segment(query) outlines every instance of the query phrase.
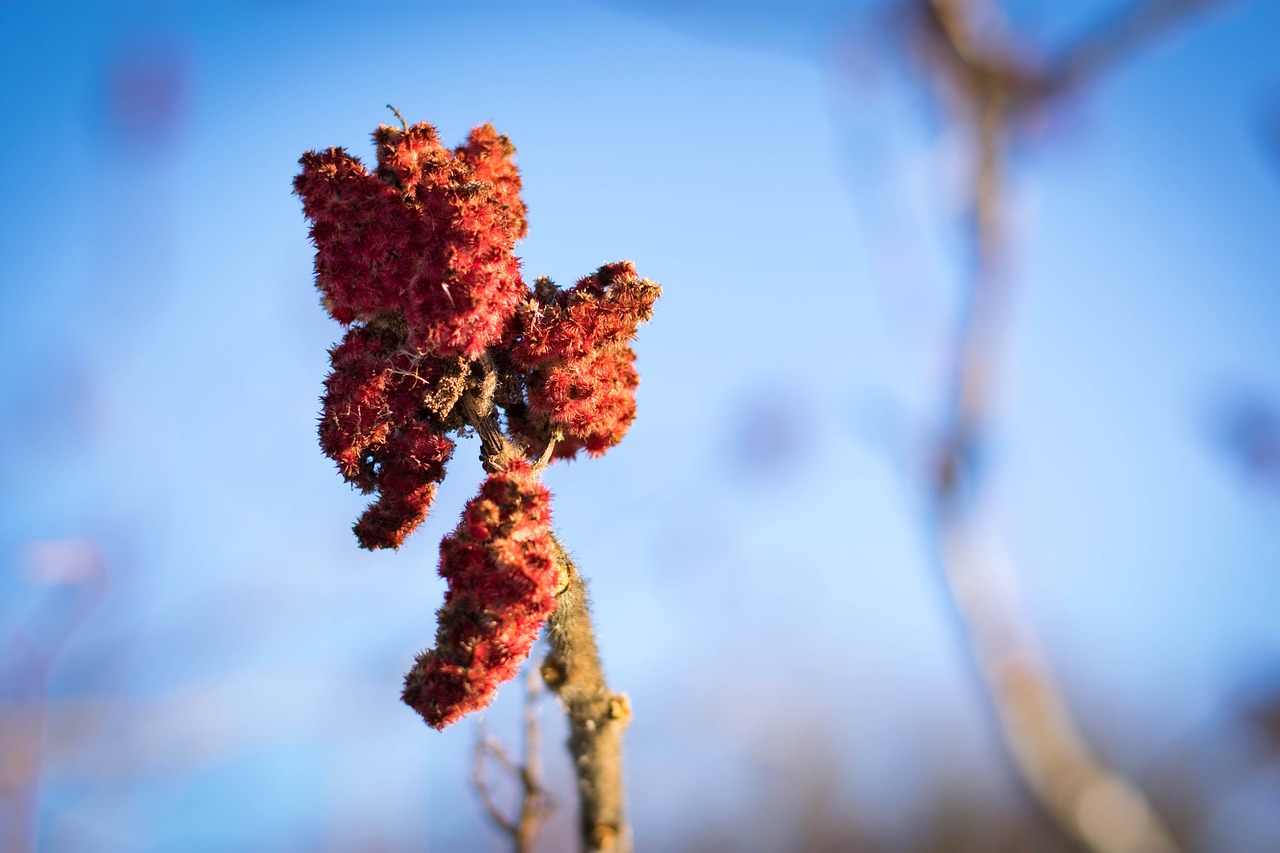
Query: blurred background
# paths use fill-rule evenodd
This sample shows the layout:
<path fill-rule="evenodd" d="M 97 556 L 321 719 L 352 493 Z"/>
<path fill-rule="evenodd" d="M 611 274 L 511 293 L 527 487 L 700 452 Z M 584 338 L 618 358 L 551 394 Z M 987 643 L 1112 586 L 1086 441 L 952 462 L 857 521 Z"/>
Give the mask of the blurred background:
<path fill-rule="evenodd" d="M 0 849 L 54 851 L 439 851 L 508 849 L 470 783 L 476 724 L 434 732 L 397 698 L 413 654 L 431 643 L 445 583 L 435 575 L 436 548 L 481 477 L 477 443 L 461 445 L 427 524 L 396 554 L 359 551 L 349 528 L 364 504 L 317 449 L 315 426 L 329 348 L 342 331 L 319 307 L 306 224 L 290 184 L 304 150 L 338 145 L 367 160 L 388 102 L 456 144 L 487 120 L 517 144 L 531 231 L 519 248 L 526 274 L 569 283 L 607 261 L 629 258 L 665 292 L 638 341 L 639 417 L 619 448 L 548 471 L 558 526 L 591 582 L 606 671 L 636 710 L 627 738 L 629 800 L 638 850 L 1078 850 L 1022 780 L 981 661 L 983 623 L 958 607 L 939 509 L 938 445 L 952 432 L 956 339 L 983 268 L 973 226 L 975 138 L 920 4 L 855 0 L 337 5 L 281 2 L 0 3 L 0 307 Z M 1036 99 L 1001 126 L 1000 321 L 979 439 L 962 448 L 973 517 L 999 536 L 1003 574 L 984 576 L 1098 760 L 1138 787 L 1185 850 L 1280 850 L 1280 67 L 1280 5 L 1230 1 L 1187 10 L 1084 82 Z M 971 4 L 974 39 L 1034 69 L 1126 8 L 1126 0 Z M 574 796 L 562 715 L 549 699 L 541 709 L 547 783 L 559 803 L 539 849 L 572 849 Z M 484 716 L 489 732 L 516 746 L 521 691 L 513 684 Z"/>

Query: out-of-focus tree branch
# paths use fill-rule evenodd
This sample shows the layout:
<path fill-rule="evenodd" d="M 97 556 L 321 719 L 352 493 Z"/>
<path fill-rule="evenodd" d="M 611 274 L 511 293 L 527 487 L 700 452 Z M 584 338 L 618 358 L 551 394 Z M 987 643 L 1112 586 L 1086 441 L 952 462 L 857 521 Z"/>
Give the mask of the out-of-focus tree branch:
<path fill-rule="evenodd" d="M 1131 4 L 1068 47 L 1060 51 L 1054 62 L 1046 69 L 1041 90 L 1047 95 L 1054 95 L 1082 88 L 1147 44 L 1184 22 L 1194 13 L 1224 5 L 1224 0 L 1144 0 Z"/>
<path fill-rule="evenodd" d="M 995 38 L 979 39 L 974 24 L 976 5 L 991 13 L 993 0 L 920 0 L 915 13 L 917 44 L 927 52 L 935 72 L 942 72 L 948 85 L 958 87 L 967 93 L 970 106 L 976 106 L 985 98 L 999 97 L 1013 114 L 1044 107 L 1051 100 L 1081 91 L 1107 71 L 1196 14 L 1225 5 L 1228 0 L 1139 0 L 1129 3 L 1071 43 L 1040 59 L 1042 51 L 1024 50 Z"/>
<path fill-rule="evenodd" d="M 19 632 L 9 642 L 7 659 L 0 659 L 0 850 L 16 853 L 36 850 L 40 786 L 48 708 L 46 693 L 50 671 L 73 633 L 82 625 L 99 601 L 108 581 L 106 561 L 97 546 L 88 540 L 70 539 L 28 543 L 24 550 L 25 574 L 32 585 L 74 587 L 75 605 L 42 644 Z"/>
<path fill-rule="evenodd" d="M 1042 805 L 1065 833 L 1097 853 L 1164 853 L 1177 850 L 1176 843 L 1139 790 L 1110 769 L 1090 750 L 1040 653 L 1018 593 L 1017 577 L 1002 538 L 982 519 L 982 480 L 974 460 L 983 441 L 992 385 L 996 382 L 1011 291 L 1005 273 L 1005 166 L 1012 123 L 1021 113 L 1075 90 L 1192 11 L 1208 6 L 1212 0 L 1153 0 L 1137 3 L 1045 64 L 1031 63 L 1017 45 L 978 37 L 973 0 L 921 0 L 916 5 L 914 41 L 968 133 L 972 160 L 969 206 L 969 235 L 972 257 L 955 338 L 947 390 L 949 401 L 944 425 L 939 434 L 931 483 L 940 558 L 947 587 L 965 626 L 968 644 L 1019 772 Z"/>
<path fill-rule="evenodd" d="M 970 647 L 995 711 L 1002 733 L 1019 772 L 1040 803 L 1065 833 L 1097 853 L 1171 853 L 1179 848 L 1140 790 L 1110 769 L 1090 750 L 1042 657 L 1029 623 L 1024 619 L 1014 567 L 1001 536 L 978 518 L 942 522 L 940 549 L 948 588 L 967 628 Z"/>

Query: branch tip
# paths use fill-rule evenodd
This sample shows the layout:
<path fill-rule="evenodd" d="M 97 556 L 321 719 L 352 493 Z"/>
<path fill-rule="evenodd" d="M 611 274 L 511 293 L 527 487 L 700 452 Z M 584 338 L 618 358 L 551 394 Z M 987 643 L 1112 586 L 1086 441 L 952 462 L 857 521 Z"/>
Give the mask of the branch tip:
<path fill-rule="evenodd" d="M 399 110 L 390 104 L 385 105 L 396 117 L 400 122 L 404 131 L 408 132 L 408 127 L 407 123 Z"/>

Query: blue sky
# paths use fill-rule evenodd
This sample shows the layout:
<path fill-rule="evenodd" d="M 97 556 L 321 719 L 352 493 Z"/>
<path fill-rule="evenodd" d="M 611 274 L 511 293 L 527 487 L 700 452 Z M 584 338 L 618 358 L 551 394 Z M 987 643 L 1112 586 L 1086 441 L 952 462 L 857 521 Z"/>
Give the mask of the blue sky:
<path fill-rule="evenodd" d="M 434 574 L 435 549 L 481 475 L 471 448 L 460 449 L 428 523 L 395 555 L 359 552 L 348 529 L 362 505 L 315 447 L 314 425 L 328 347 L 341 331 L 318 307 L 305 224 L 289 184 L 303 150 L 340 145 L 365 158 L 387 102 L 459 142 L 471 125 L 490 120 L 518 146 L 531 232 L 519 249 L 526 273 L 566 281 L 624 257 L 666 289 L 639 341 L 639 417 L 625 442 L 606 456 L 549 472 L 559 528 L 591 578 L 609 674 L 638 709 L 628 755 L 637 832 L 657 847 L 682 844 L 704 824 L 771 807 L 795 782 L 797 756 L 827 755 L 838 795 L 892 826 L 943 763 L 963 767 L 1001 796 L 1012 785 L 933 566 L 918 475 L 920 444 L 939 415 L 940 359 L 963 270 L 955 173 L 959 138 L 894 54 L 878 4 L 487 4 L 482 8 L 380 5 L 376 13 L 297 3 L 0 5 L 0 158 L 10 166 L 0 204 L 0 302 L 10 320 L 2 346 L 0 632 L 53 637 L 76 590 L 32 583 L 30 542 L 85 538 L 104 554 L 111 582 L 58 657 L 47 686 L 55 706 L 99 721 L 49 740 L 39 821 L 43 850 L 348 849 L 375 826 L 388 850 L 493 843 L 467 785 L 471 728 L 429 732 L 396 698 L 410 656 L 431 639 L 443 584 Z M 1280 143 L 1264 134 L 1280 107 L 1280 8 L 1242 2 L 1172 34 L 1051 115 L 1017 147 L 1012 188 L 1015 303 L 991 451 L 992 516 L 1011 542 L 1031 616 L 1074 704 L 1120 766 L 1142 773 L 1219 723 L 1229 701 L 1280 661 L 1280 505 L 1239 475 L 1212 435 L 1216 404 L 1233 388 L 1280 401 Z M 1075 31 L 1113 4 L 1009 3 L 1014 23 L 1051 40 Z M 158 113 L 119 95 L 119 79 L 161 79 Z M 489 713 L 494 728 L 513 734 L 513 695 Z"/>

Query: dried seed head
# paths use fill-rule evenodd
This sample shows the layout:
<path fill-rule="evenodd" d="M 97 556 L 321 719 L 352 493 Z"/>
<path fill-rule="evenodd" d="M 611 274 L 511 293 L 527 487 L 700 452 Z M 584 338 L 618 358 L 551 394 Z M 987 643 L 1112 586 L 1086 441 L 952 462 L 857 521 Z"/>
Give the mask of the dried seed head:
<path fill-rule="evenodd" d="M 648 320 L 661 290 L 655 283 L 639 277 L 630 261 L 605 265 L 567 291 L 557 291 L 546 278 L 538 280 L 533 297 L 523 303 L 518 314 L 520 336 L 511 349 L 512 362 L 527 371 L 525 407 L 508 412 L 512 428 L 533 446 L 544 444 L 554 433 L 564 436 L 555 449 L 555 458 L 572 458 L 583 448 L 596 457 L 621 441 L 635 415 L 635 392 L 639 379 L 633 365 L 635 356 L 629 345 L 640 323 Z"/>
<path fill-rule="evenodd" d="M 423 122 L 404 129 L 381 126 L 374 134 L 378 167 L 372 175 L 359 160 L 338 148 L 304 154 L 294 187 L 312 224 L 311 236 L 316 246 L 316 280 L 328 312 L 345 325 L 384 312 L 400 312 L 405 320 L 409 342 L 417 349 L 437 355 L 463 355 L 474 359 L 508 334 L 514 309 L 527 292 L 512 248 L 527 230 L 518 174 L 513 161 L 514 147 L 487 124 L 473 130 L 467 143 L 452 152 L 440 146 L 434 127 Z"/>
<path fill-rule="evenodd" d="M 423 406 L 424 394 L 454 366 L 447 360 L 414 355 L 404 348 L 402 333 L 394 324 L 374 323 L 351 328 L 330 354 L 332 369 L 325 383 L 319 432 L 322 451 L 336 462 L 343 477 L 366 493 L 376 491 L 380 494 L 354 527 L 361 546 L 370 549 L 396 547 L 425 517 L 455 443 L 444 435 L 437 415 Z"/>
<path fill-rule="evenodd" d="M 406 678 L 403 699 L 432 726 L 440 730 L 470 712 L 488 706 L 501 684 L 513 678 L 532 648 L 541 627 L 555 607 L 558 573 L 550 526 L 550 496 L 525 462 L 515 462 L 506 470 L 489 475 L 477 496 L 468 503 L 458 528 L 442 542 L 439 572 L 449 583 L 444 604 L 440 610 L 435 648 L 420 655 Z"/>

